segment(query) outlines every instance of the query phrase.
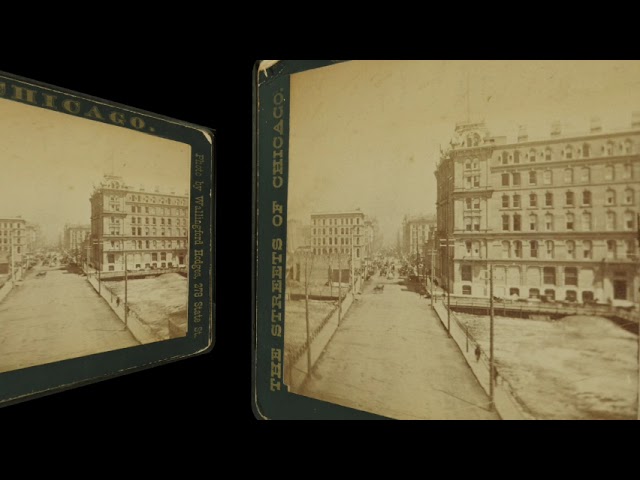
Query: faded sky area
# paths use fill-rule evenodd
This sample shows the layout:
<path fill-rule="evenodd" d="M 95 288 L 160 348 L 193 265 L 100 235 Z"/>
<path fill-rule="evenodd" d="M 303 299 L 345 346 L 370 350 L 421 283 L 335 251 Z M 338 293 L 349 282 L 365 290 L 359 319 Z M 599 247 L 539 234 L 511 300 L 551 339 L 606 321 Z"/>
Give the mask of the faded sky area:
<path fill-rule="evenodd" d="M 94 121 L 89 121 L 66 114 L 0 99 L 0 216 L 21 216 L 26 220 L 40 225 L 46 241 L 57 241 L 66 223 L 90 223 L 90 194 L 105 174 L 121 175 L 128 185 L 135 187 L 145 186 L 148 192 L 157 186 L 164 192 L 182 194 L 188 191 L 190 179 L 190 146 L 185 144 Z"/>
<path fill-rule="evenodd" d="M 561 121 L 563 133 L 588 131 L 592 115 L 600 117 L 604 131 L 616 128 L 630 127 L 632 110 L 640 110 L 640 61 L 352 61 L 293 75 L 291 81 L 291 113 L 288 216 L 308 223 L 310 212 L 361 209 L 364 213 L 378 218 L 387 245 L 393 245 L 404 214 L 435 213 L 436 187 L 434 172 L 439 156 L 439 145 L 446 146 L 453 135 L 456 121 L 465 121 L 469 112 L 473 120 L 483 117 L 492 135 L 515 141 L 519 125 L 526 125 L 530 139 L 549 137 L 551 123 Z"/>

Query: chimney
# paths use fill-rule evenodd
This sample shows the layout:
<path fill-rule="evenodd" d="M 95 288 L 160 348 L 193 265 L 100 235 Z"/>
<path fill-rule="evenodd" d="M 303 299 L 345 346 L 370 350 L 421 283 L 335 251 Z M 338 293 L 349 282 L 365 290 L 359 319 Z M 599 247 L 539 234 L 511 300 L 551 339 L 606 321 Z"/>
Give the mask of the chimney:
<path fill-rule="evenodd" d="M 600 118 L 598 117 L 592 117 L 590 121 L 590 129 L 591 133 L 598 133 L 602 131 L 602 127 Z"/>
<path fill-rule="evenodd" d="M 633 112 L 632 113 L 632 128 L 640 128 L 640 111 L 635 111 Z"/>
<path fill-rule="evenodd" d="M 556 121 L 552 123 L 551 130 L 551 136 L 553 137 L 560 136 L 561 132 L 561 123 L 558 121 Z"/>
<path fill-rule="evenodd" d="M 526 142 L 528 139 L 527 129 L 525 125 L 520 125 L 518 131 L 518 142 Z"/>

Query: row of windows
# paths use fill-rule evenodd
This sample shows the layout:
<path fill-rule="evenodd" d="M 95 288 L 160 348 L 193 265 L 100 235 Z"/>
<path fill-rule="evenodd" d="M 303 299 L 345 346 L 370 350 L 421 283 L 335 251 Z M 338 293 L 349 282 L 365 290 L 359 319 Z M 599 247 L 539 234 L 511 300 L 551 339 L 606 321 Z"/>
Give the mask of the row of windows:
<path fill-rule="evenodd" d="M 581 293 L 582 303 L 590 303 L 594 301 L 594 292 L 586 290 Z M 577 292 L 574 290 L 565 290 L 565 301 L 572 302 L 577 302 Z M 546 300 L 552 301 L 556 300 L 555 290 L 551 289 L 544 289 L 544 296 Z M 529 299 L 541 299 L 540 289 L 536 288 L 529 288 Z M 513 296 L 520 297 L 520 289 L 516 287 L 509 287 L 509 296 Z M 472 285 L 462 285 L 462 291 L 463 295 L 472 295 Z"/>
<path fill-rule="evenodd" d="M 19 246 L 14 246 L 16 253 L 19 254 L 21 253 L 21 247 Z M 9 246 L 4 246 L 0 247 L 3 251 L 9 251 L 11 247 Z"/>
<path fill-rule="evenodd" d="M 20 229 L 25 228 L 25 224 L 18 222 L 19 223 L 5 222 L 0 222 L 0 229 L 10 229 L 15 228 Z"/>
<path fill-rule="evenodd" d="M 502 258 L 506 259 L 511 258 L 523 258 L 523 245 L 528 244 L 529 258 L 541 258 L 554 259 L 556 244 L 561 242 L 555 242 L 552 240 L 541 241 L 533 240 L 527 242 L 517 241 L 502 241 Z M 589 240 L 585 240 L 581 242 L 580 250 L 578 250 L 576 242 L 572 240 L 568 240 L 564 242 L 566 259 L 593 259 L 593 243 Z M 607 253 L 606 258 L 611 259 L 625 258 L 630 259 L 635 258 L 635 240 L 627 240 L 623 242 L 623 251 L 619 258 L 618 245 L 616 240 L 607 240 L 606 244 L 607 248 Z M 479 244 L 476 248 L 475 242 L 466 241 L 466 249 L 469 254 L 473 256 L 478 256 L 473 254 L 479 251 Z"/>
<path fill-rule="evenodd" d="M 501 173 L 501 186 L 521 186 L 521 172 Z M 616 179 L 615 165 L 606 165 L 604 171 L 604 180 L 608 181 L 612 181 Z M 579 171 L 580 175 L 579 178 L 581 183 L 589 183 L 591 180 L 591 169 L 588 167 L 582 167 Z M 563 179 L 565 184 L 570 184 L 574 183 L 574 168 L 565 168 Z M 552 170 L 548 169 L 543 171 L 542 180 L 542 185 L 549 185 L 553 184 L 553 174 Z M 633 166 L 629 163 L 624 165 L 621 178 L 627 180 L 632 178 L 633 174 Z M 529 185 L 537 185 L 539 180 L 538 171 L 532 170 L 527 173 Z"/>
<path fill-rule="evenodd" d="M 350 245 L 352 240 L 348 237 L 331 237 L 327 238 L 313 238 L 313 245 Z M 355 237 L 354 245 L 360 245 L 360 239 Z"/>
<path fill-rule="evenodd" d="M 540 151 L 532 148 L 527 152 L 520 152 L 519 150 L 509 151 L 504 151 L 499 154 L 498 160 L 500 164 L 505 165 L 512 163 L 517 164 L 521 161 L 535 162 L 537 159 L 549 161 L 556 159 L 590 158 L 593 151 L 589 143 L 584 143 L 579 146 L 567 145 L 560 150 L 559 157 L 555 157 L 558 153 L 549 146 Z M 601 146 L 601 156 L 628 155 L 633 153 L 633 143 L 629 138 L 623 142 L 608 141 L 606 144 Z"/>
<path fill-rule="evenodd" d="M 152 207 L 144 207 L 145 214 L 160 215 L 187 216 L 187 210 L 179 208 L 178 209 L 174 208 L 164 208 L 160 207 L 156 208 Z M 142 213 L 142 209 L 143 207 L 139 206 L 131 205 L 131 213 Z"/>
<path fill-rule="evenodd" d="M 622 218 L 622 225 L 618 225 L 618 217 L 615 211 L 607 211 L 605 217 L 605 229 L 608 231 L 614 231 L 618 229 L 627 230 L 633 230 L 635 227 L 635 219 L 636 215 L 631 211 L 624 212 Z M 522 217 L 519 213 L 512 216 L 505 214 L 502 217 L 502 231 L 523 231 Z M 580 217 L 581 221 L 580 230 L 585 231 L 590 231 L 594 229 L 593 216 L 590 212 L 583 212 Z M 576 215 L 570 212 L 564 215 L 564 228 L 568 231 L 576 231 Z M 544 231 L 551 231 L 556 230 L 554 214 L 548 213 L 544 215 Z M 537 214 L 532 213 L 528 217 L 528 231 L 536 231 L 540 230 Z M 471 231 L 471 217 L 465 217 L 465 230 Z M 472 230 L 479 230 L 479 220 L 477 221 L 478 227 Z"/>
<path fill-rule="evenodd" d="M 154 203 L 159 202 L 160 204 L 175 205 L 186 205 L 187 200 L 183 198 L 159 197 L 158 196 L 140 195 L 133 194 L 127 196 L 127 200 L 137 202 Z M 117 199 L 117 197 L 112 197 L 112 199 L 115 198 Z"/>
<path fill-rule="evenodd" d="M 126 247 L 130 246 L 135 249 L 166 248 L 187 248 L 187 240 L 156 240 L 136 241 L 134 240 L 130 242 L 125 242 L 124 245 Z M 121 248 L 121 242 L 117 241 L 111 241 L 110 245 L 112 249 L 117 249 Z"/>
<path fill-rule="evenodd" d="M 160 235 L 165 236 L 165 235 L 172 236 L 181 236 L 181 230 L 178 228 L 173 229 L 171 228 L 163 228 L 157 229 L 154 227 L 144 227 L 144 235 L 149 235 L 156 236 L 159 230 Z M 139 236 L 143 235 L 143 227 L 131 227 L 132 235 L 137 235 Z M 187 236 L 187 229 L 182 229 L 182 236 Z"/>
<path fill-rule="evenodd" d="M 321 228 L 312 228 L 312 235 L 327 235 L 325 234 L 334 235 L 351 235 L 352 233 L 356 235 L 360 235 L 360 227 L 356 227 L 352 229 L 343 227 L 341 228 L 335 227 L 331 227 L 327 229 L 325 228 L 319 229 Z"/>
<path fill-rule="evenodd" d="M 328 219 L 324 218 L 322 219 L 318 219 L 314 218 L 312 221 L 313 225 L 355 225 L 353 224 L 360 225 L 361 223 L 361 217 L 356 217 L 354 222 L 354 218 L 350 218 Z"/>
<path fill-rule="evenodd" d="M 157 225 L 157 217 L 144 217 L 145 225 Z M 172 225 L 172 219 L 170 218 L 164 219 L 166 218 L 160 218 L 159 225 Z M 143 217 L 131 217 L 131 224 L 142 224 Z M 177 218 L 179 219 L 175 219 L 175 225 L 180 226 L 180 225 L 185 226 L 186 224 L 186 218 L 181 219 Z M 115 224 L 119 224 L 119 220 L 117 219 L 114 220 L 115 217 L 110 217 Z"/>
<path fill-rule="evenodd" d="M 334 247 L 318 248 L 313 247 L 313 253 L 317 255 L 338 254 L 338 253 L 343 254 L 352 254 L 351 248 Z M 354 253 L 356 258 L 360 258 L 360 249 L 356 248 Z"/>
<path fill-rule="evenodd" d="M 144 268 L 146 269 L 169 268 L 173 268 L 173 262 L 162 262 L 159 266 L 157 262 L 153 263 L 146 263 Z M 142 270 L 142 267 L 140 263 L 136 263 L 134 270 Z M 108 271 L 115 271 L 115 265 L 108 265 Z M 184 262 L 183 258 L 181 257 L 178 264 L 183 264 Z M 128 271 L 132 268 L 128 267 Z"/>

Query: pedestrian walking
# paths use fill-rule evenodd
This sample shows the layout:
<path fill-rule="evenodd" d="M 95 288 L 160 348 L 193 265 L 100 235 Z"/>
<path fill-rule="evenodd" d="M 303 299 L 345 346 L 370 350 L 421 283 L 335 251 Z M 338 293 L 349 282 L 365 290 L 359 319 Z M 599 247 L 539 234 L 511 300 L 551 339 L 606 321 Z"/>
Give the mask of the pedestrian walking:
<path fill-rule="evenodd" d="M 480 358 L 481 354 L 481 350 L 479 344 L 477 344 L 475 349 L 475 353 L 476 361 L 478 362 Z"/>
<path fill-rule="evenodd" d="M 120 305 L 120 299 L 121 298 L 117 297 L 116 301 L 118 308 Z"/>

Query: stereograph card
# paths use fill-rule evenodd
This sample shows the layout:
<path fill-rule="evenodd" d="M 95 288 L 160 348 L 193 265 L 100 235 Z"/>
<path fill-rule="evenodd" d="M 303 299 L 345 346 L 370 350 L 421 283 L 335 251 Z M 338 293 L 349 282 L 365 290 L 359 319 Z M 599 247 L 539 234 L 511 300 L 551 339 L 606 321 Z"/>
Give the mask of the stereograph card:
<path fill-rule="evenodd" d="M 254 70 L 254 289 L 253 400 L 255 416 L 264 419 L 617 419 L 638 419 L 640 256 L 640 61 L 263 61 Z"/>
<path fill-rule="evenodd" d="M 213 240 L 213 131 L 209 129 L 0 72 L 0 303 L 0 406 L 206 352 L 214 345 L 212 280 Z"/>

